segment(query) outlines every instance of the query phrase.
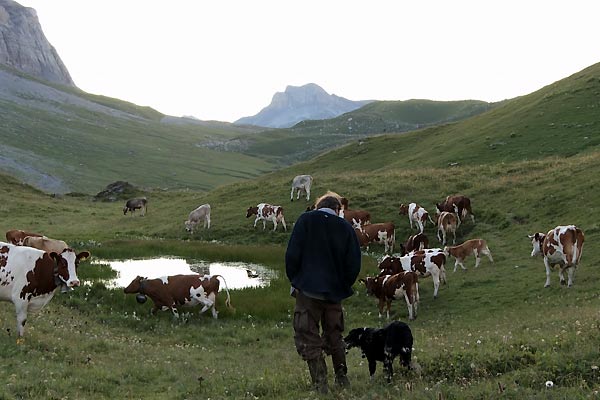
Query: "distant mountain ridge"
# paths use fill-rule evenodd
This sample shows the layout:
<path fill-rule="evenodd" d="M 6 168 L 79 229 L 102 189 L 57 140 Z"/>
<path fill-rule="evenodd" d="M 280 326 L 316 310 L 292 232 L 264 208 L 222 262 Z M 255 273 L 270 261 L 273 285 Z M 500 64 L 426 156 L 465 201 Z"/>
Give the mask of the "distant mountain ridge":
<path fill-rule="evenodd" d="M 38 19 L 36 11 L 32 8 L 24 7 L 13 0 L 0 0 L 0 63 L 49 82 L 75 86 L 70 74 L 53 46 L 49 43 L 44 34 Z"/>
<path fill-rule="evenodd" d="M 301 86 L 287 86 L 284 92 L 275 93 L 270 104 L 255 115 L 241 118 L 233 123 L 239 125 L 244 124 L 275 128 L 285 128 L 293 126 L 299 122 L 307 120 L 320 120 L 334 118 L 340 115 L 357 109 L 371 102 L 371 100 L 354 101 L 328 93 L 317 84 L 311 83 Z"/>

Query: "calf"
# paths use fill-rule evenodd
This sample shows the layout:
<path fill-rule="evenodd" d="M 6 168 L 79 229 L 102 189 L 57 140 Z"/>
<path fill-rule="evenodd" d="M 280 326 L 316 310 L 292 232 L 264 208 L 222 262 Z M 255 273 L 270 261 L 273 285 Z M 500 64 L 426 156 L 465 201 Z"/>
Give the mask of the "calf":
<path fill-rule="evenodd" d="M 429 243 L 428 238 L 424 233 L 420 233 L 415 235 L 409 236 L 407 240 L 403 245 L 405 254 L 411 252 L 415 250 L 421 250 L 429 247 Z"/>
<path fill-rule="evenodd" d="M 466 241 L 460 245 L 456 246 L 448 246 L 444 247 L 444 252 L 447 256 L 449 255 L 453 256 L 456 260 L 453 272 L 456 272 L 458 265 L 460 265 L 462 269 L 467 270 L 463 262 L 466 257 L 473 255 L 475 258 L 475 269 L 479 266 L 482 254 L 487 256 L 491 262 L 494 262 L 490 251 L 485 240 L 481 239 L 472 239 Z"/>
<path fill-rule="evenodd" d="M 409 321 L 416 318 L 419 299 L 418 286 L 418 276 L 415 272 L 405 271 L 401 271 L 393 275 L 382 275 L 375 277 L 368 277 L 359 281 L 365 284 L 367 291 L 367 295 L 371 295 L 379 299 L 379 317 L 381 317 L 384 305 L 387 305 L 387 319 L 389 319 L 392 300 L 404 297 L 408 309 Z"/>
<path fill-rule="evenodd" d="M 433 221 L 430 217 L 428 212 L 422 207 L 415 203 L 411 203 L 407 205 L 401 203 L 399 210 L 399 215 L 408 215 L 408 217 L 411 229 L 413 228 L 413 222 L 415 223 L 421 233 L 423 233 L 427 220 L 428 220 L 434 225 Z"/>
<path fill-rule="evenodd" d="M 380 275 L 395 274 L 401 271 L 410 271 L 419 273 L 422 277 L 432 276 L 434 287 L 434 298 L 437 298 L 440 281 L 446 283 L 445 264 L 446 260 L 446 256 L 442 250 L 438 249 L 428 249 L 424 250 L 411 252 L 407 255 L 401 257 L 389 256 L 384 257 L 379 264 L 380 271 Z"/>
<path fill-rule="evenodd" d="M 445 212 L 443 211 L 456 213 L 460 220 L 464 220 L 467 215 L 471 215 L 472 222 L 475 223 L 475 218 L 472 212 L 470 199 L 468 197 L 461 195 L 451 195 L 446 197 L 446 199 L 440 203 L 436 204 L 437 213 Z"/>
<path fill-rule="evenodd" d="M 294 190 L 298 191 L 297 192 L 297 200 L 303 191 L 306 195 L 306 200 L 307 202 L 310 198 L 311 187 L 313 182 L 313 177 L 310 175 L 299 175 L 294 178 L 292 182 L 291 195 L 291 201 L 293 201 Z"/>
<path fill-rule="evenodd" d="M 567 270 L 568 274 L 568 287 L 571 287 L 573 283 L 575 270 L 579 264 L 582 253 L 582 249 L 584 241 L 584 234 L 582 230 L 572 224 L 568 226 L 558 226 L 544 235 L 543 233 L 536 233 L 533 235 L 528 235 L 532 242 L 533 249 L 531 255 L 532 257 L 539 254 L 543 256 L 544 262 L 546 269 L 546 280 L 545 287 L 550 287 L 550 274 L 553 266 L 559 265 L 559 274 L 561 286 L 565 284 L 564 271 Z"/>
<path fill-rule="evenodd" d="M 193 234 L 194 228 L 198 225 L 200 221 L 203 221 L 203 227 L 206 229 L 210 229 L 211 206 L 208 204 L 203 204 L 190 212 L 188 218 L 184 223 L 186 231 L 187 231 Z"/>
<path fill-rule="evenodd" d="M 256 215 L 256 218 L 254 222 L 254 228 L 256 228 L 256 225 L 259 220 L 263 220 L 263 230 L 266 229 L 266 221 L 268 220 L 273 222 L 274 226 L 273 231 L 275 231 L 277 227 L 277 223 L 280 222 L 284 228 L 285 232 L 287 229 L 283 213 L 283 208 L 280 206 L 276 206 L 265 203 L 261 203 L 256 206 L 250 207 L 247 210 L 246 219 L 252 215 Z"/>
<path fill-rule="evenodd" d="M 355 231 L 361 247 L 366 247 L 367 251 L 371 243 L 377 243 L 384 244 L 385 248 L 385 253 L 393 252 L 395 240 L 395 225 L 391 222 L 386 222 L 384 223 L 369 224 L 358 228 L 355 227 Z"/>
<path fill-rule="evenodd" d="M 79 286 L 80 282 L 76 273 L 79 261 L 89 257 L 90 253 L 86 251 L 77 253 L 69 247 L 60 253 L 53 252 L 49 253 L 41 250 L 25 246 L 18 246 L 0 242 L 0 301 L 12 302 L 15 306 L 18 337 L 17 342 L 22 343 L 24 334 L 28 311 L 35 312 L 44 307 L 53 297 L 58 287 L 64 284 L 69 288 Z"/>
<path fill-rule="evenodd" d="M 141 210 L 141 214 L 143 217 L 146 213 L 147 209 L 147 204 L 148 202 L 146 197 L 143 197 L 139 198 L 128 199 L 124 207 L 123 208 L 123 212 L 125 216 L 129 210 L 133 216 L 134 212 L 134 211 L 139 209 Z"/>
<path fill-rule="evenodd" d="M 443 244 L 441 245 L 446 245 L 447 239 L 447 233 L 453 233 L 453 245 L 455 244 L 456 238 L 456 230 L 460 224 L 460 220 L 456 214 L 451 212 L 443 212 L 438 215 L 437 239 Z"/>
<path fill-rule="evenodd" d="M 366 225 L 371 224 L 370 216 L 370 212 L 363 210 L 348 209 L 342 207 L 338 215 L 343 218 L 356 228 Z"/>
<path fill-rule="evenodd" d="M 23 245 L 23 242 L 25 238 L 29 236 L 37 237 L 41 237 L 44 235 L 40 234 L 31 232 L 27 232 L 22 230 L 10 230 L 6 232 L 6 238 L 8 242 L 14 245 Z"/>
<path fill-rule="evenodd" d="M 25 246 L 31 247 L 48 252 L 48 253 L 55 252 L 59 254 L 70 246 L 65 242 L 61 240 L 53 239 L 45 237 L 28 236 L 24 239 L 23 244 Z"/>
<path fill-rule="evenodd" d="M 393 321 L 385 327 L 380 329 L 364 327 L 352 329 L 344 339 L 347 350 L 356 347 L 361 349 L 363 357 L 367 357 L 370 377 L 372 380 L 376 370 L 376 361 L 383 361 L 387 382 L 390 383 L 393 375 L 393 362 L 396 357 L 400 356 L 401 364 L 406 368 L 411 369 L 411 359 L 413 343 L 413 338 L 412 333 L 408 325 L 399 321 Z"/>
<path fill-rule="evenodd" d="M 166 310 L 170 309 L 175 317 L 179 317 L 177 307 L 192 307 L 200 304 L 204 307 L 200 310 L 200 315 L 212 307 L 212 315 L 216 320 L 218 313 L 216 306 L 216 300 L 220 285 L 218 277 L 222 278 L 224 282 L 227 295 L 226 306 L 231 309 L 229 292 L 224 278 L 220 275 L 215 275 L 211 276 L 207 275 L 190 274 L 188 275 L 175 275 L 152 279 L 137 276 L 123 291 L 128 294 L 138 293 L 151 298 L 154 304 L 152 311 L 154 315 L 159 309 Z"/>

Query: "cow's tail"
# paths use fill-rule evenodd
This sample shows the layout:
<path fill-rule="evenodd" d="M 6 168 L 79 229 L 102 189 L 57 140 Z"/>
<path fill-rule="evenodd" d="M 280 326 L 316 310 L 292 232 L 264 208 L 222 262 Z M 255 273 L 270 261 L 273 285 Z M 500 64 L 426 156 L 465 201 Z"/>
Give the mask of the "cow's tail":
<path fill-rule="evenodd" d="M 434 227 L 436 224 L 432 219 L 429 213 L 427 215 L 429 220 Z"/>
<path fill-rule="evenodd" d="M 218 278 L 220 277 L 223 281 L 225 289 L 227 294 L 227 298 L 225 302 L 226 306 L 230 309 L 233 309 L 230 299 L 230 295 L 225 279 L 222 275 L 214 275 Z"/>

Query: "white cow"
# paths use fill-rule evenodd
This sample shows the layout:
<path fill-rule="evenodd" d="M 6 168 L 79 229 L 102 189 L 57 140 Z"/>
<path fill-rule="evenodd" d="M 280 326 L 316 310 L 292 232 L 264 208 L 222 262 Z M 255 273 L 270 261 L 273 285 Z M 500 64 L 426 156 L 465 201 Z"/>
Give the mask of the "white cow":
<path fill-rule="evenodd" d="M 310 198 L 311 186 L 314 178 L 310 175 L 299 175 L 294 178 L 292 182 L 291 195 L 291 201 L 293 201 L 294 190 L 297 189 L 297 198 L 298 200 L 303 191 L 306 195 L 307 202 Z"/>
<path fill-rule="evenodd" d="M 412 230 L 413 226 L 413 222 L 416 224 L 420 232 L 423 233 L 425 225 L 428 219 L 434 225 L 435 225 L 434 221 L 430 217 L 428 212 L 422 207 L 415 203 L 409 203 L 408 205 L 404 204 L 400 204 L 399 213 L 401 215 L 408 215 L 410 226 Z"/>
<path fill-rule="evenodd" d="M 184 222 L 186 231 L 193 233 L 194 229 L 199 222 L 203 220 L 203 228 L 210 229 L 211 207 L 209 204 L 204 204 L 191 211 L 187 220 Z"/>

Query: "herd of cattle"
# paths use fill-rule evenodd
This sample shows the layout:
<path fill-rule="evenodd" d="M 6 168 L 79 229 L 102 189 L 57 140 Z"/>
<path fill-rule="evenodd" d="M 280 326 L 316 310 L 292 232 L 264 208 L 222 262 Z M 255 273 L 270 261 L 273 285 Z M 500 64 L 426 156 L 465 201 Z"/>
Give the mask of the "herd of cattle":
<path fill-rule="evenodd" d="M 416 319 L 419 300 L 418 278 L 432 276 L 435 299 L 438 295 L 440 282 L 446 282 L 445 265 L 450 256 L 455 258 L 454 272 L 459 267 L 466 269 L 464 262 L 467 257 L 475 256 L 475 267 L 479 266 L 482 255 L 494 261 L 485 239 L 474 238 L 456 246 L 456 231 L 468 215 L 475 224 L 470 198 L 460 195 L 454 195 L 437 204 L 434 218 L 417 203 L 401 204 L 397 214 L 408 216 L 411 228 L 419 230 L 400 245 L 400 253 L 393 254 L 396 239 L 394 222 L 371 223 L 371 213 L 365 210 L 350 209 L 348 198 L 340 197 L 342 208 L 339 215 L 353 225 L 361 247 L 368 249 L 370 244 L 376 243 L 384 245 L 385 255 L 378 265 L 380 271 L 378 275 L 362 279 L 368 294 L 377 297 L 380 317 L 386 305 L 388 319 L 392 300 L 405 298 L 409 319 Z M 6 234 L 7 243 L 0 242 L 0 301 L 13 302 L 16 311 L 18 340 L 22 340 L 28 311 L 37 311 L 48 303 L 59 288 L 64 292 L 81 284 L 76 274 L 79 261 L 90 257 L 89 251 L 76 252 L 63 241 L 49 238 L 41 234 L 10 229 Z M 171 276 L 155 279 L 136 277 L 124 291 L 138 294 L 137 301 L 144 302 L 148 296 L 154 301 L 153 313 L 160 309 L 170 310 L 177 316 L 177 307 L 202 305 L 202 313 L 212 308 L 213 317 L 217 318 L 216 297 L 220 287 L 219 279 L 224 277 L 192 274 Z M 539 232 L 529 236 L 533 247 L 531 255 L 542 255 L 546 269 L 546 287 L 550 285 L 550 275 L 553 267 L 558 264 L 561 284 L 572 286 L 575 270 L 581 258 L 584 233 L 575 225 L 558 226 L 544 234 Z M 255 215 L 254 228 L 261 219 L 265 230 L 267 221 L 273 222 L 273 231 L 280 224 L 287 230 L 282 206 L 261 203 L 247 209 L 246 218 Z M 190 212 L 184 224 L 187 231 L 193 232 L 195 227 L 202 222 L 205 229 L 210 229 L 210 204 L 203 204 Z M 293 179 L 290 200 L 299 199 L 302 193 L 309 202 L 313 178 L 309 175 L 300 175 Z M 147 198 L 129 199 L 123 209 L 124 214 L 140 209 L 144 215 L 147 209 Z M 436 229 L 437 237 L 443 248 L 429 248 L 429 240 L 424 231 L 428 220 Z M 229 292 L 225 283 L 227 294 L 226 306 L 231 307 Z M 452 246 L 447 244 L 450 232 L 453 236 Z M 565 282 L 564 271 L 568 272 L 568 282 Z"/>

